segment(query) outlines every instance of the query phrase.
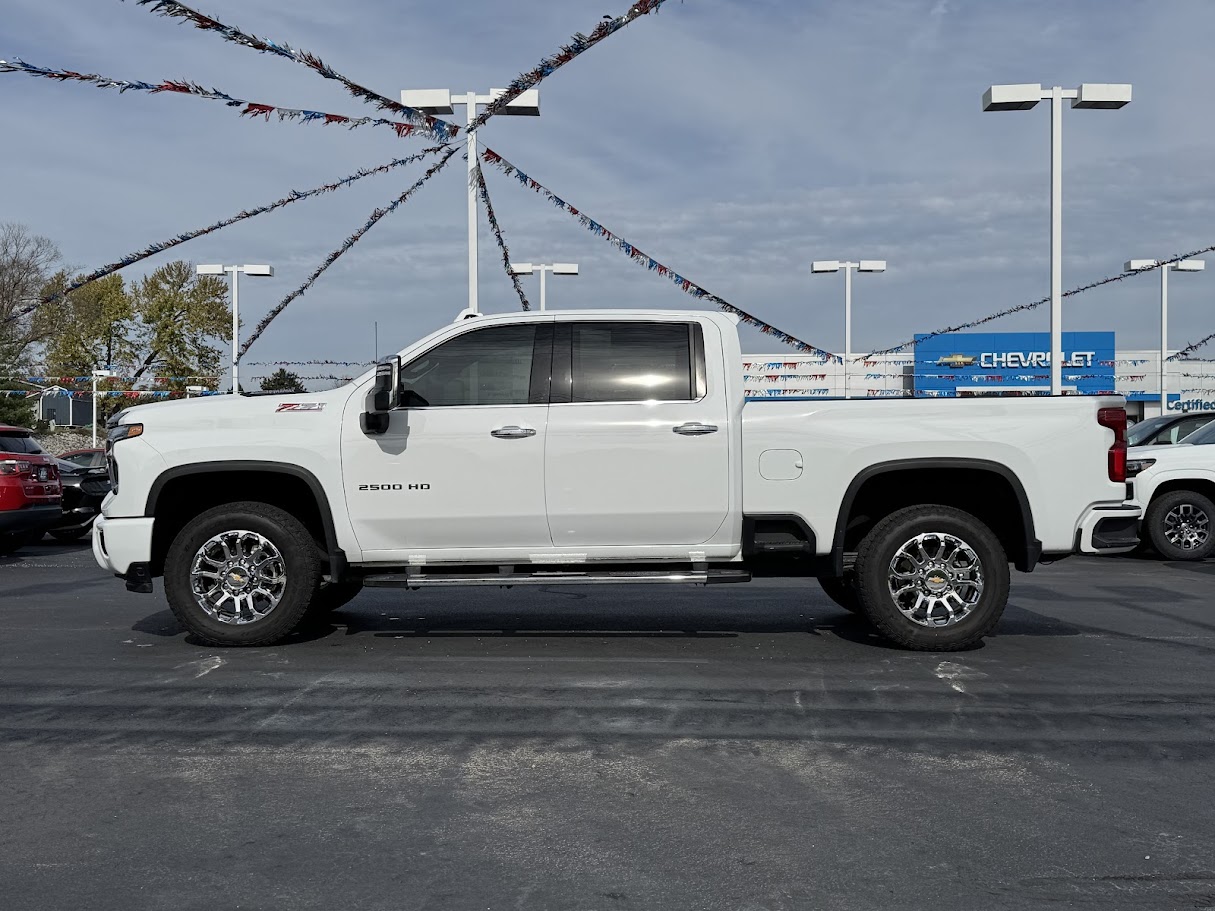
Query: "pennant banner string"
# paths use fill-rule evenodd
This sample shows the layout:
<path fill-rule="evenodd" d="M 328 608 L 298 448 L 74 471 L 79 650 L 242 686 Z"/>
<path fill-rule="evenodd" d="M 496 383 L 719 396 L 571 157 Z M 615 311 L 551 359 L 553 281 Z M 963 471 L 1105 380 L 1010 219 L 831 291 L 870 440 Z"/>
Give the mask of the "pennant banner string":
<path fill-rule="evenodd" d="M 403 116 L 412 124 L 424 128 L 439 140 L 451 140 L 459 131 L 459 127 L 393 100 L 356 83 L 329 67 L 315 55 L 280 42 L 272 42 L 223 23 L 175 0 L 136 0 L 137 5 L 151 7 L 156 14 L 185 21 L 202 30 L 217 33 L 226 40 L 265 53 L 269 53 L 303 64 L 325 78 L 340 82 L 351 95 L 378 108 Z"/>
<path fill-rule="evenodd" d="M 1143 273 L 1153 271 L 1161 266 L 1214 251 L 1215 245 L 1213 245 L 1165 260 L 1148 267 L 1111 276 L 1086 284 L 1063 293 L 1061 297 L 1066 298 Z M 1002 310 L 985 317 L 921 335 L 919 340 L 925 340 L 979 326 L 1013 314 L 1032 310 L 1049 303 L 1051 299 L 1049 296 L 1033 302 L 1016 306 Z M 874 351 L 855 359 L 861 360 L 875 356 L 900 352 L 916 344 L 916 338 L 892 347 Z M 1186 351 L 1195 349 L 1215 338 L 1213 334 Z M 1179 352 L 1170 359 L 1184 356 L 1183 352 Z"/>
<path fill-rule="evenodd" d="M 396 159 L 375 167 L 365 168 L 339 180 L 305 191 L 293 191 L 285 197 L 268 204 L 244 211 L 212 224 L 145 247 L 73 281 L 63 290 L 57 291 L 15 311 L 4 322 L 11 321 L 31 312 L 41 305 L 55 301 L 90 283 L 145 259 L 197 238 L 214 232 L 243 220 L 274 210 L 298 201 L 340 189 L 366 177 L 385 173 L 397 167 L 418 161 L 433 153 L 440 151 L 441 147 L 435 147 L 402 159 Z"/>
<path fill-rule="evenodd" d="M 317 366 L 315 365 L 350 367 L 368 367 L 376 365 L 374 361 L 362 362 L 337 361 L 333 360 L 306 360 L 304 361 L 241 361 L 242 365 L 247 366 Z"/>
<path fill-rule="evenodd" d="M 736 315 L 743 323 L 759 329 L 763 333 L 795 348 L 831 361 L 840 362 L 841 358 L 784 332 L 717 296 L 710 293 L 700 286 L 644 253 L 638 248 L 590 218 L 510 163 L 499 154 L 485 146 L 483 160 L 497 168 L 523 185 L 546 197 L 553 205 L 573 216 L 588 230 L 607 241 L 634 261 L 663 277 L 669 279 L 693 297 L 713 304 L 723 311 Z"/>
<path fill-rule="evenodd" d="M 491 102 L 468 126 L 469 131 L 476 130 L 490 118 L 501 111 L 524 92 L 534 87 L 556 70 L 640 17 L 658 9 L 667 0 L 637 0 L 625 14 L 614 18 L 605 17 L 588 36 L 578 33 L 555 54 L 541 60 L 537 66 L 513 80 L 500 95 Z M 152 0 L 140 0 L 147 3 Z"/>
<path fill-rule="evenodd" d="M 303 295 L 330 266 L 357 242 L 386 215 L 394 211 L 408 200 L 423 184 L 444 167 L 455 153 L 461 149 L 458 145 L 449 149 L 439 161 L 434 164 L 408 189 L 385 207 L 376 209 L 369 217 L 366 223 L 349 237 L 318 266 L 299 288 L 289 294 L 260 321 L 239 350 L 242 356 L 260 336 L 274 319 L 295 299 Z"/>
<path fill-rule="evenodd" d="M 116 79 L 99 75 L 37 66 L 15 58 L 10 61 L 0 60 L 0 73 L 20 73 L 65 82 L 72 81 L 90 84 L 103 89 L 117 89 L 120 94 L 130 91 L 153 93 L 172 92 L 223 102 L 227 106 L 241 109 L 240 116 L 264 117 L 267 122 L 272 114 L 282 121 L 298 121 L 304 123 L 338 124 L 353 129 L 363 126 L 384 126 L 393 129 L 399 137 L 410 136 L 415 130 L 414 124 L 375 117 L 352 117 L 320 111 L 290 108 L 239 99 L 214 88 L 209 89 L 192 82 L 181 80 L 167 80 L 157 83 Z M 438 137 L 446 142 L 447 136 Z"/>
<path fill-rule="evenodd" d="M 1167 358 L 1167 360 L 1176 360 L 1187 359 L 1190 354 L 1214 340 L 1215 340 L 1215 333 L 1211 333 L 1198 341 L 1188 345 L 1173 355 Z"/>
<path fill-rule="evenodd" d="M 518 297 L 523 311 L 530 311 L 530 305 L 523 289 L 519 275 L 513 272 L 510 261 L 509 251 L 491 202 L 482 169 L 478 163 L 473 170 L 472 181 L 476 188 L 485 207 L 489 224 L 500 251 L 504 267 Z"/>

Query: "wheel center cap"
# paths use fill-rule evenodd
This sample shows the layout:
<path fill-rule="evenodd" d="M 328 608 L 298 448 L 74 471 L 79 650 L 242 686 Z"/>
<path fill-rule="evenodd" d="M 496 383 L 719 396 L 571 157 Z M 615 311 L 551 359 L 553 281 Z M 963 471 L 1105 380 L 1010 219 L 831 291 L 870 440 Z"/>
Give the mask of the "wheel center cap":
<path fill-rule="evenodd" d="M 939 567 L 930 567 L 925 574 L 925 588 L 930 592 L 934 594 L 939 594 L 949 590 L 952 586 L 952 577 L 948 572 Z"/>
<path fill-rule="evenodd" d="M 249 581 L 249 575 L 244 569 L 239 567 L 228 570 L 226 582 L 229 589 L 233 591 L 241 591 L 246 587 Z"/>

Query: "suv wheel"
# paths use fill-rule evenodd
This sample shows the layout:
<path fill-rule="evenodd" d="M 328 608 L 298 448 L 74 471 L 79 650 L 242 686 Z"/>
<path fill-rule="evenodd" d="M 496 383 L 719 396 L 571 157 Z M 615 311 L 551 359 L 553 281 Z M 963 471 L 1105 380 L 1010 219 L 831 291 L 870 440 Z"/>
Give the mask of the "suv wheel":
<path fill-rule="evenodd" d="M 1008 560 L 997 537 L 987 526 L 968 513 L 951 507 L 929 505 L 904 508 L 881 520 L 860 543 L 856 561 L 857 593 L 862 613 L 884 637 L 908 649 L 931 651 L 952 651 L 967 648 L 982 639 L 996 625 L 1006 605 L 1010 586 Z"/>
<path fill-rule="evenodd" d="M 1144 520 L 1149 539 L 1158 553 L 1166 559 L 1183 561 L 1200 560 L 1212 555 L 1215 551 L 1215 505 L 1206 495 L 1190 490 L 1174 490 L 1161 495 L 1153 500 L 1148 509 Z"/>
<path fill-rule="evenodd" d="M 168 551 L 165 566 L 165 588 L 170 607 L 180 623 L 196 637 L 214 646 L 269 645 L 289 635 L 304 617 L 320 585 L 323 555 L 307 529 L 292 515 L 277 507 L 255 502 L 239 502 L 215 507 L 192 520 L 175 538 Z"/>
<path fill-rule="evenodd" d="M 35 543 L 43 537 L 43 531 L 34 532 L 6 533 L 0 533 L 0 556 L 11 554 L 24 547 Z"/>

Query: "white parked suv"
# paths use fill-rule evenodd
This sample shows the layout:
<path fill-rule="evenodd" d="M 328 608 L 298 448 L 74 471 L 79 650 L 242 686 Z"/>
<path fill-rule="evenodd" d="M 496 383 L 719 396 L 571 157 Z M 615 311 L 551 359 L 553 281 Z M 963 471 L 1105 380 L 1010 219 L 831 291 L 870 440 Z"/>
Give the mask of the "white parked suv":
<path fill-rule="evenodd" d="M 217 645 L 258 645 L 284 639 L 309 612 L 345 604 L 363 585 L 395 587 L 744 582 L 755 568 L 818 577 L 832 598 L 863 615 L 881 634 L 909 649 L 952 650 L 972 645 L 995 626 L 1008 599 L 1010 563 L 1021 571 L 1074 552 L 1120 552 L 1136 547 L 1139 511 L 1124 504 L 1125 413 L 1121 397 L 977 398 L 967 400 L 745 401 L 736 321 L 719 313 L 615 310 L 508 314 L 461 320 L 422 339 L 346 386 L 321 393 L 217 397 L 133 407 L 114 419 L 107 440 L 114 484 L 93 534 L 96 559 L 134 590 L 148 592 L 161 575 L 172 611 L 198 639 Z"/>
<path fill-rule="evenodd" d="M 1144 510 L 1142 535 L 1164 558 L 1176 560 L 1199 560 L 1215 555 L 1215 447 L 1215 423 L 1207 423 L 1204 427 L 1186 436 L 1183 442 L 1170 445 L 1133 447 L 1128 452 L 1129 502 Z"/>

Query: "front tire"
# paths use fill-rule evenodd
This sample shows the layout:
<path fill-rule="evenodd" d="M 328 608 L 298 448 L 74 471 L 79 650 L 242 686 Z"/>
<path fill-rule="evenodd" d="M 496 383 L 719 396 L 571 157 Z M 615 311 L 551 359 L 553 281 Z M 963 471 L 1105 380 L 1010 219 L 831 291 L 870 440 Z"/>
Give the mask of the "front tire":
<path fill-rule="evenodd" d="M 1169 560 L 1186 561 L 1203 560 L 1215 552 L 1215 505 L 1209 497 L 1192 490 L 1174 490 L 1155 498 L 1149 506 L 1144 521 L 1152 545 L 1161 556 Z"/>
<path fill-rule="evenodd" d="M 170 607 L 182 627 L 207 644 L 222 646 L 253 646 L 273 644 L 288 636 L 306 615 L 320 585 L 323 566 L 321 549 L 300 521 L 284 510 L 263 503 L 240 502 L 218 506 L 197 516 L 177 535 L 169 549 L 165 564 L 165 588 Z"/>
<path fill-rule="evenodd" d="M 927 651 L 955 651 L 973 646 L 995 627 L 1007 603 L 1010 583 L 1007 557 L 996 535 L 973 515 L 952 507 L 927 505 L 904 508 L 881 520 L 860 543 L 855 566 L 860 611 L 885 638 L 907 649 Z"/>

